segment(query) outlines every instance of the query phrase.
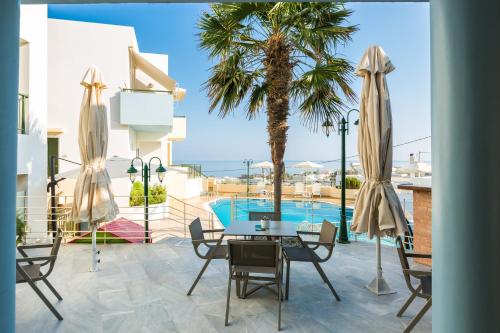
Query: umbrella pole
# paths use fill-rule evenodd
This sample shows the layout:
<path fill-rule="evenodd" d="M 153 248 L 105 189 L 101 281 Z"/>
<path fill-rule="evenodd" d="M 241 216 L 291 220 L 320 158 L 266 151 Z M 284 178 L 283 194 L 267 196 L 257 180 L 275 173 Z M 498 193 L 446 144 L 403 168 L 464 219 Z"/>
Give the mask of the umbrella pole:
<path fill-rule="evenodd" d="M 381 241 L 379 236 L 376 236 L 376 264 L 377 276 L 372 280 L 370 284 L 366 286 L 370 291 L 377 295 L 383 295 L 392 294 L 396 292 L 391 289 L 383 277 L 383 274 L 381 264 Z"/>
<path fill-rule="evenodd" d="M 96 184 L 92 183 L 89 198 L 89 222 L 91 226 L 92 240 L 92 259 L 91 266 L 89 269 L 90 272 L 96 272 L 98 271 L 97 262 L 98 264 L 97 254 L 98 256 L 97 243 L 96 235 L 97 233 L 97 225 L 94 223 L 92 223 L 93 200 L 94 198 L 95 188 Z"/>

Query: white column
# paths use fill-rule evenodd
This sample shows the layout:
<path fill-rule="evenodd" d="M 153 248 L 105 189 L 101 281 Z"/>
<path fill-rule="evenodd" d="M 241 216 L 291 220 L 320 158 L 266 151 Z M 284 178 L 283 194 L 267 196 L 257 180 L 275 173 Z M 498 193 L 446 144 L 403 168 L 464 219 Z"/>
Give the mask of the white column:
<path fill-rule="evenodd" d="M 18 0 L 2 0 L 0 4 L 0 41 L 2 55 L 0 59 L 0 75 L 2 82 L 0 89 L 0 163 L 2 171 L 2 189 L 0 193 L 0 209 L 1 213 L 0 232 L 0 327 L 2 332 L 15 332 L 15 253 L 16 249 L 15 244 L 16 227 L 15 220 L 17 160 L 17 105 L 19 58 L 19 29 L 20 9 Z"/>
<path fill-rule="evenodd" d="M 500 0 L 430 0 L 431 11 L 432 107 L 433 219 L 433 332 L 500 332 L 500 108 Z"/>

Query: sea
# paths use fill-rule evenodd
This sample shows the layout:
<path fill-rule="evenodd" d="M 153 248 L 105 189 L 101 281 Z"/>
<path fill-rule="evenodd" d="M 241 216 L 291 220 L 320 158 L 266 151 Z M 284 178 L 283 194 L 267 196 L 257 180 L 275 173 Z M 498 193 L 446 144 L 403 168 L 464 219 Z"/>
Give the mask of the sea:
<path fill-rule="evenodd" d="M 247 174 L 246 166 L 242 160 L 174 160 L 174 164 L 196 164 L 201 165 L 201 172 L 207 176 L 220 177 L 239 177 Z M 294 168 L 293 165 L 304 161 L 293 160 L 285 161 L 286 172 L 290 174 L 300 174 L 305 173 L 303 169 Z M 317 163 L 319 163 L 325 167 L 320 170 L 331 170 L 333 171 L 340 170 L 340 161 L 311 161 Z M 396 167 L 406 165 L 410 162 L 406 161 L 394 161 L 392 166 Z M 262 169 L 256 168 L 250 168 L 250 174 L 262 174 Z M 355 163 L 359 162 L 358 160 L 350 159 L 346 161 L 346 169 L 350 169 L 351 163 L 356 162 Z M 255 160 L 254 163 L 262 162 L 259 160 Z"/>

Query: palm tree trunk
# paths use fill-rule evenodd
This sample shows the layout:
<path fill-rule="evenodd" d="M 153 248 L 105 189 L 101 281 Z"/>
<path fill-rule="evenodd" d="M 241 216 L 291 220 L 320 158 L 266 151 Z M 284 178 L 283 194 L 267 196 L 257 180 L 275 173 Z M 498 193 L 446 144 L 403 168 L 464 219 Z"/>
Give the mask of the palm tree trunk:
<path fill-rule="evenodd" d="M 282 185 L 283 174 L 285 170 L 284 159 L 287 137 L 288 125 L 287 121 L 289 113 L 289 95 L 292 76 L 292 66 L 290 62 L 290 48 L 282 34 L 275 34 L 268 39 L 266 51 L 266 57 L 264 63 L 266 74 L 266 81 L 268 89 L 267 104 L 267 111 L 268 123 L 267 127 L 272 159 L 274 166 L 274 209 L 280 220 L 281 218 L 281 207 Z"/>

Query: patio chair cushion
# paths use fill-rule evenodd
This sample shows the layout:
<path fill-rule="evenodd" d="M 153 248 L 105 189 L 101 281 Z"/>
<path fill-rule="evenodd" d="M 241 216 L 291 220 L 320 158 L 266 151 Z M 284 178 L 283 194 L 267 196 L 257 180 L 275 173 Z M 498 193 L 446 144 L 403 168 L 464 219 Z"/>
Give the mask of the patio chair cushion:
<path fill-rule="evenodd" d="M 302 247 L 283 247 L 283 250 L 285 255 L 288 260 L 293 261 L 311 262 L 313 259 L 312 255 L 313 256 L 314 256 L 316 260 L 320 259 L 315 252 L 306 248 Z"/>
<path fill-rule="evenodd" d="M 226 245 L 222 245 L 222 244 L 218 246 L 213 245 L 207 246 L 209 247 L 208 251 L 206 255 L 207 257 L 210 256 L 213 251 L 215 251 L 214 256 L 213 254 L 213 259 L 223 259 L 227 258 L 228 254 L 228 246 Z"/>
<path fill-rule="evenodd" d="M 31 264 L 29 265 L 21 265 L 21 267 L 33 281 L 40 277 L 40 265 L 38 264 Z M 16 270 L 16 283 L 26 282 L 25 278 Z"/>

